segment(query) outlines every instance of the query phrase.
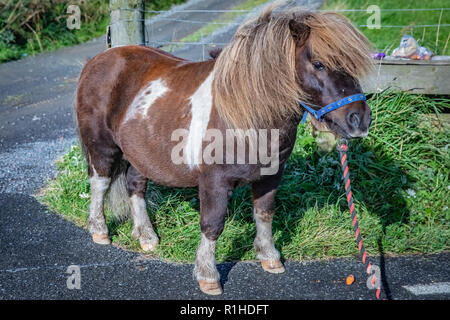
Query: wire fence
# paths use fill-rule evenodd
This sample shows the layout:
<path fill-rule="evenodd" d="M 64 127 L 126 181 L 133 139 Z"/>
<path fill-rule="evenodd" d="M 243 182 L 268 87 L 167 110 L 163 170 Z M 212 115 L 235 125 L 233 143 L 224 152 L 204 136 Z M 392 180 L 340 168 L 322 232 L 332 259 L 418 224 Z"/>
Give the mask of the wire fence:
<path fill-rule="evenodd" d="M 173 19 L 175 18 L 161 18 L 158 20 L 177 22 L 189 23 L 202 25 L 206 24 L 217 25 L 232 25 L 239 26 L 241 23 L 225 22 L 208 22 L 197 20 Z M 431 27 L 449 27 L 450 24 L 421 24 L 417 25 L 413 24 L 407 25 L 381 25 L 381 28 L 406 28 L 411 27 L 409 28 Z M 117 22 L 109 25 L 113 25 L 122 22 L 140 21 L 152 23 L 151 19 L 124 19 Z M 370 25 L 362 24 L 357 27 L 373 27 Z"/>
<path fill-rule="evenodd" d="M 199 46 L 201 53 L 199 59 L 205 59 L 205 48 L 219 46 L 225 46 L 231 38 L 233 31 L 242 23 L 242 19 L 255 10 L 243 10 L 223 9 L 211 10 L 207 9 L 159 10 L 148 10 L 124 8 L 118 10 L 131 11 L 138 10 L 144 16 L 152 15 L 150 18 L 130 20 L 119 20 L 114 23 L 135 21 L 139 21 L 145 24 L 145 45 L 158 47 L 162 47 L 166 50 L 171 51 L 188 46 Z M 381 29 L 387 28 L 404 29 L 412 31 L 418 28 L 435 28 L 438 30 L 445 27 L 450 27 L 450 23 L 440 23 L 444 12 L 450 11 L 450 8 L 380 8 L 380 12 L 397 12 L 402 13 L 413 12 L 417 13 L 424 12 L 437 12 L 440 18 L 434 23 L 416 24 L 412 21 L 409 25 L 403 24 L 380 24 Z M 311 10 L 317 12 L 359 13 L 365 13 L 369 15 L 374 12 L 367 11 L 367 9 L 338 9 L 336 10 Z M 217 34 L 222 29 L 228 30 L 228 38 L 220 35 L 217 40 L 211 36 L 211 32 Z M 356 25 L 361 28 L 370 28 L 374 25 L 364 24 Z M 165 32 L 161 32 L 162 28 L 174 30 L 172 33 Z M 228 19 L 223 19 L 223 15 L 228 15 Z M 202 30 L 207 26 L 209 30 Z M 217 19 L 212 18 L 213 13 Z M 167 37 L 162 37 L 164 33 Z M 187 30 L 191 33 L 186 34 Z M 196 32 L 195 36 L 191 35 Z M 180 15 L 190 16 L 184 17 Z M 166 35 L 170 34 L 170 38 Z"/>
<path fill-rule="evenodd" d="M 148 13 L 156 14 L 167 13 L 224 13 L 228 12 L 237 13 L 243 13 L 250 12 L 253 10 L 231 10 L 233 9 L 215 10 L 200 9 L 192 10 L 187 9 L 185 10 L 144 10 L 137 8 L 138 9 L 123 8 L 119 8 L 119 10 L 126 10 L 133 11 L 137 10 L 141 12 Z M 417 12 L 424 11 L 450 11 L 450 8 L 400 8 L 396 9 L 380 8 L 380 12 L 392 12 L 396 11 L 400 12 L 405 11 Z M 320 12 L 367 12 L 367 9 L 332 9 L 334 10 L 328 9 L 318 9 L 311 11 Z"/>

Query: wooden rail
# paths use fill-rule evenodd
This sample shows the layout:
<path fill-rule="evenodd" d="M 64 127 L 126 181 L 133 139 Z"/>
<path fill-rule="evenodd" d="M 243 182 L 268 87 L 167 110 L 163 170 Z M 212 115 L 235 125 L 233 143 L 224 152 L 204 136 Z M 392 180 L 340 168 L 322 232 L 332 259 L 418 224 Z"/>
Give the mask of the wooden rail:
<path fill-rule="evenodd" d="M 450 94 L 450 56 L 438 56 L 429 61 L 419 60 L 386 60 L 377 61 L 376 65 L 372 73 L 362 81 L 362 86 L 365 93 L 375 93 L 390 88 L 396 91 L 400 91 L 423 94 Z"/>

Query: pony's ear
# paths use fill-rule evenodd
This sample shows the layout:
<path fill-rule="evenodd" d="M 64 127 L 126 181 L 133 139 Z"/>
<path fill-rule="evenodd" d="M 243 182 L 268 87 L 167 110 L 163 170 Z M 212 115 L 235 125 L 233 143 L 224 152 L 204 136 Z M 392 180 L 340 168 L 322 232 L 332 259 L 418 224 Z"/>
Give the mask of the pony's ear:
<path fill-rule="evenodd" d="M 296 43 L 299 47 L 303 46 L 308 38 L 310 33 L 310 28 L 305 24 L 296 20 L 297 19 L 293 19 L 289 21 L 289 27 L 293 38 Z"/>

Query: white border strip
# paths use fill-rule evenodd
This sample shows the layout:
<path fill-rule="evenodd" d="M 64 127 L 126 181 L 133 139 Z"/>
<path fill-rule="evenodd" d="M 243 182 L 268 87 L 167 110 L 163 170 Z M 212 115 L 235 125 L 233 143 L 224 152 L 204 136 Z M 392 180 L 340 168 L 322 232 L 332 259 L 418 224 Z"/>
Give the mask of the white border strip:
<path fill-rule="evenodd" d="M 424 295 L 445 294 L 450 294 L 450 282 L 440 282 L 440 283 L 412 285 L 404 286 L 402 287 L 404 288 L 415 295 Z"/>

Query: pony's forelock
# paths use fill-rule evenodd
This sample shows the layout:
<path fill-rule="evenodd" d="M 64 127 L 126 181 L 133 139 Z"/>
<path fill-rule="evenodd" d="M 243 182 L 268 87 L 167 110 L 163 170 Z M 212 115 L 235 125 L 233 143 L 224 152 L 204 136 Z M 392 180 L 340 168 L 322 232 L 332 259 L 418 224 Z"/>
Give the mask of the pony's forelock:
<path fill-rule="evenodd" d="M 371 49 L 370 41 L 345 17 L 339 14 L 329 12 L 327 13 L 313 13 L 309 14 L 303 19 L 303 23 L 310 29 L 310 35 L 308 41 L 310 51 L 312 55 L 312 59 L 317 59 L 329 69 L 333 71 L 339 70 L 346 73 L 356 79 L 359 79 L 368 73 L 373 65 L 370 55 Z"/>
<path fill-rule="evenodd" d="M 295 64 L 295 43 L 291 35 L 286 16 L 272 14 L 274 7 L 270 6 L 256 18 L 245 23 L 238 29 L 232 41 L 223 51 L 217 59 L 215 66 L 214 93 L 215 105 L 221 117 L 230 127 L 246 129 L 251 128 L 270 127 L 276 120 L 281 119 L 287 114 L 295 112 L 297 100 L 301 91 L 296 79 Z"/>

